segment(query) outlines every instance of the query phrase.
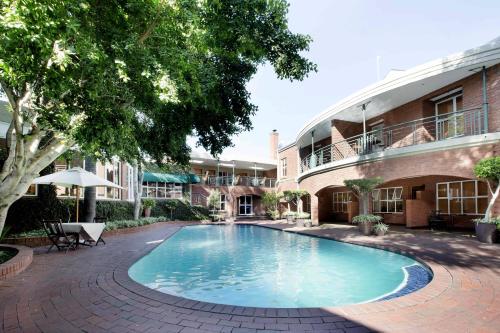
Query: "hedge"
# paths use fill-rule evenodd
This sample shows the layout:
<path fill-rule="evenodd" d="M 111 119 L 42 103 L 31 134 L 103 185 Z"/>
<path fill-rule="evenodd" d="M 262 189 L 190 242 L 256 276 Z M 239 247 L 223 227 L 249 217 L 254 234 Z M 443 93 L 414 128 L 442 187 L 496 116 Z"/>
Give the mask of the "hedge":
<path fill-rule="evenodd" d="M 9 234 L 16 234 L 33 230 L 40 229 L 42 220 L 59 219 L 63 221 L 75 221 L 75 199 L 70 199 L 48 198 L 40 195 L 37 197 L 24 197 L 18 200 L 10 207 L 6 221 L 6 225 L 10 227 Z M 199 220 L 208 219 L 209 212 L 207 208 L 199 206 L 193 206 L 180 200 L 160 200 L 152 210 L 151 217 L 165 216 L 169 219 L 178 220 Z M 107 217 L 108 221 L 133 220 L 133 203 L 124 201 L 98 200 L 96 203 L 96 216 Z M 80 200 L 80 219 L 83 215 L 83 200 Z"/>

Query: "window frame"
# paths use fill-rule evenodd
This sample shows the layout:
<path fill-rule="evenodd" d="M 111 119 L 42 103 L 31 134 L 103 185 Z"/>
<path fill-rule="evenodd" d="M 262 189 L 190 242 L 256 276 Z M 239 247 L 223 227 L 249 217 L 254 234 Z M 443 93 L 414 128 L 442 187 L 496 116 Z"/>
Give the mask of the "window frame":
<path fill-rule="evenodd" d="M 332 211 L 335 213 L 347 213 L 348 211 L 347 207 L 347 203 L 352 201 L 352 192 L 348 191 L 345 191 L 341 192 L 333 192 L 332 199 Z M 337 208 L 339 204 L 341 208 L 342 206 L 342 210 L 335 209 L 337 205 Z M 338 200 L 339 196 L 341 197 L 341 200 Z M 344 204 L 345 206 L 345 211 L 344 208 Z"/>
<path fill-rule="evenodd" d="M 280 159 L 281 168 L 280 169 L 282 178 L 283 177 L 287 177 L 287 157 L 283 157 L 285 158 Z"/>
<path fill-rule="evenodd" d="M 404 210 L 403 187 L 401 186 L 390 187 L 378 188 L 372 191 L 372 212 L 379 214 L 403 214 Z M 381 211 L 382 202 L 386 202 L 386 211 Z M 394 211 L 389 211 L 389 207 L 391 202 L 395 203 L 394 204 Z M 386 199 L 382 199 L 382 191 L 386 191 Z M 397 211 L 398 202 L 401 202 L 401 211 Z M 389 200 L 389 190 L 393 190 L 392 198 Z M 377 201 L 379 202 L 378 209 L 376 209 L 377 205 L 374 203 Z M 398 193 L 397 190 L 400 190 L 399 195 L 395 195 Z"/>
<path fill-rule="evenodd" d="M 458 181 L 441 182 L 436 183 L 436 210 L 440 211 L 440 214 L 447 215 L 461 215 L 480 216 L 484 216 L 484 213 L 478 213 L 478 199 L 484 199 L 489 200 L 488 192 L 484 195 L 479 195 L 478 190 L 478 183 L 481 181 L 475 180 L 462 180 Z M 464 199 L 474 199 L 475 207 L 475 213 L 464 213 Z M 463 185 L 464 183 L 468 183 L 473 181 L 474 185 L 474 196 L 464 196 Z M 460 213 L 451 213 L 451 201 L 460 199 Z M 454 196 L 450 191 L 450 184 L 456 184 L 460 183 L 460 196 Z M 442 211 L 439 206 L 439 200 L 447 200 L 447 212 Z M 439 185 L 446 185 L 446 197 L 439 196 Z"/>
<path fill-rule="evenodd" d="M 220 195 L 219 202 L 219 211 L 226 211 L 226 194 L 221 193 Z"/>

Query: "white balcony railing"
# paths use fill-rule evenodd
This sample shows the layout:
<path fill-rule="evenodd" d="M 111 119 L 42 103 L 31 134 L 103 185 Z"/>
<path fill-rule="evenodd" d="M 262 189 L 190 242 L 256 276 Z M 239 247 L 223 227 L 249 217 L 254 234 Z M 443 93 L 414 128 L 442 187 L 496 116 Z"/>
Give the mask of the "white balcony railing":
<path fill-rule="evenodd" d="M 208 176 L 205 182 L 205 184 L 212 186 L 244 186 L 259 187 L 274 188 L 276 185 L 276 179 L 272 178 L 262 177 L 238 176 L 219 176 L 221 177 L 213 176 Z"/>
<path fill-rule="evenodd" d="M 483 109 L 479 108 L 472 108 L 435 116 L 427 117 L 407 122 L 386 127 L 382 129 L 368 132 L 345 139 L 326 146 L 309 154 L 301 160 L 301 173 L 305 172 L 327 163 L 338 161 L 351 157 L 360 156 L 381 151 L 416 145 L 459 137 L 475 135 L 486 133 L 484 113 Z"/>

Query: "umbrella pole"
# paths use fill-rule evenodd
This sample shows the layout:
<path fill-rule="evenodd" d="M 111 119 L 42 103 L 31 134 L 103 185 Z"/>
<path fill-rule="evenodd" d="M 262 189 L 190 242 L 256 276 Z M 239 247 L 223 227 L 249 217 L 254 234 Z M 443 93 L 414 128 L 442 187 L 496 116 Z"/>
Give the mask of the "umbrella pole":
<path fill-rule="evenodd" d="M 76 189 L 76 223 L 78 223 L 79 219 L 79 186 L 77 186 Z"/>

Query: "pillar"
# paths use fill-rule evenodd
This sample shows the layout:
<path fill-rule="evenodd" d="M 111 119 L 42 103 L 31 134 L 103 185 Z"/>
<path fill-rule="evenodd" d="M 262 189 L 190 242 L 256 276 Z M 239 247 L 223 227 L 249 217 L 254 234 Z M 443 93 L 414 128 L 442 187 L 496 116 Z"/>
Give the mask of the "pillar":
<path fill-rule="evenodd" d="M 317 196 L 313 194 L 311 194 L 311 216 L 312 224 L 315 225 L 319 225 L 319 200 Z"/>

